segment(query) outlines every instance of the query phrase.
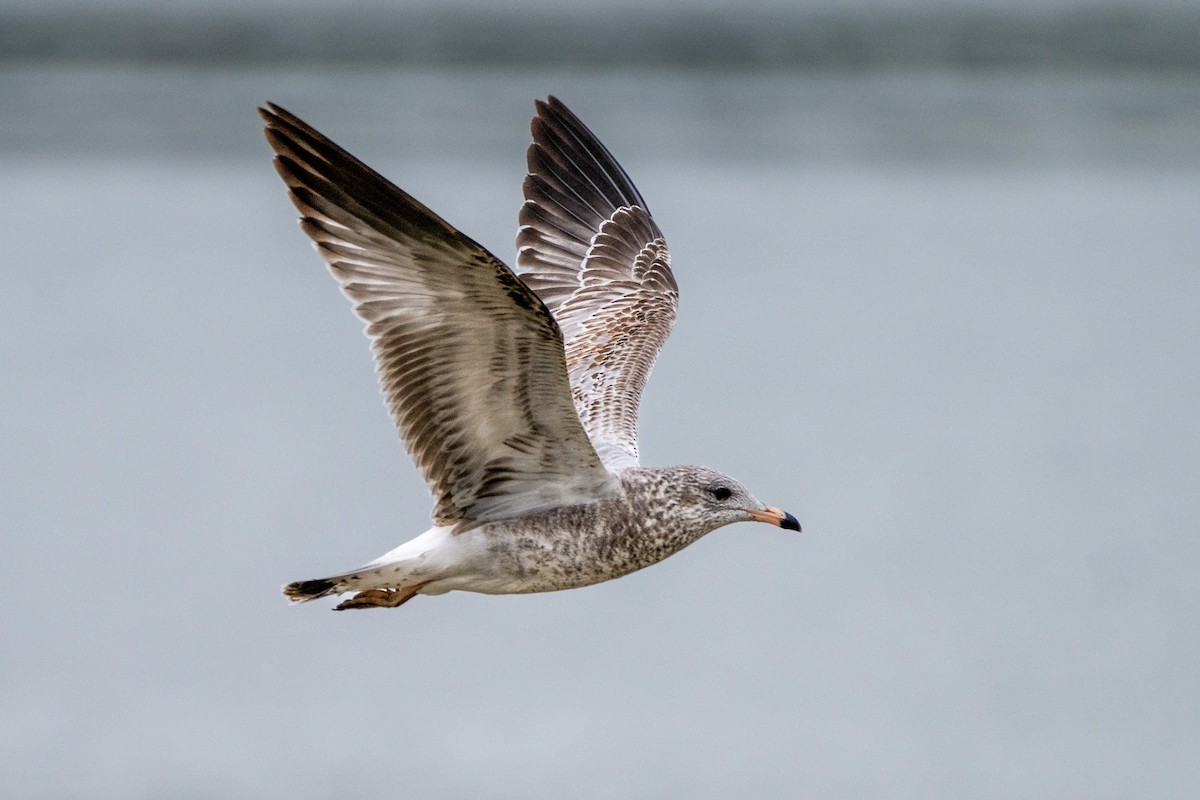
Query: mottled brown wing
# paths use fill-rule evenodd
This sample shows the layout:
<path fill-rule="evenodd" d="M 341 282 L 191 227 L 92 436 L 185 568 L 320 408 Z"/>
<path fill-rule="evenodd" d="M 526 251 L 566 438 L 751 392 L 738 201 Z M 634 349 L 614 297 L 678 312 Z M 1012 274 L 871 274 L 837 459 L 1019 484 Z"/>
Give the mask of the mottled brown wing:
<path fill-rule="evenodd" d="M 613 484 L 584 431 L 572 404 L 560 330 L 542 302 L 501 262 L 428 209 L 289 112 L 270 104 L 260 111 L 267 123 L 264 134 L 276 153 L 275 164 L 301 214 L 301 224 L 364 321 L 374 349 L 380 381 L 401 436 L 436 496 L 435 523 L 447 524 L 509 518 L 552 507 L 591 501 L 607 493 Z"/>
<path fill-rule="evenodd" d="M 575 407 L 601 459 L 612 472 L 638 464 L 637 419 L 640 397 L 657 355 L 669 335 L 675 319 L 678 294 L 665 241 L 633 183 L 605 147 L 561 102 L 551 96 L 546 103 L 538 102 L 532 125 L 533 142 L 527 154 L 529 174 L 524 185 L 525 200 L 520 216 L 517 269 L 523 281 L 541 297 L 558 322 L 564 338 L 567 364 Z"/>

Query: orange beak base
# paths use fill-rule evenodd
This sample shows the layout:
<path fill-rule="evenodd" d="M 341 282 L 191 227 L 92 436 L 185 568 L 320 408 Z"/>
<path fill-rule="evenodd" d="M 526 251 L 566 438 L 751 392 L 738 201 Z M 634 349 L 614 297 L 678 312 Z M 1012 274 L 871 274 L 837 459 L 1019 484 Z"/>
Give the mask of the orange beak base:
<path fill-rule="evenodd" d="M 797 519 L 789 513 L 785 512 L 780 509 L 773 507 L 767 507 L 765 510 L 748 512 L 753 520 L 776 525 L 784 529 L 801 531 L 801 527 Z"/>

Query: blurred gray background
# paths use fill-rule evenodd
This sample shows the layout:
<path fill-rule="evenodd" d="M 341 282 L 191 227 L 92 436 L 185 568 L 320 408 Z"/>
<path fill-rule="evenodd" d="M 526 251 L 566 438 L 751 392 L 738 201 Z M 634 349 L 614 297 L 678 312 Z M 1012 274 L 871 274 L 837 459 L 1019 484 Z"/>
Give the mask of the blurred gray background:
<path fill-rule="evenodd" d="M 818 2 L 576 3 L 110 2 L 0 0 L 0 213 L 5 221 L 0 326 L 0 788 L 3 798 L 279 798 L 295 796 L 464 798 L 1197 798 L 1200 790 L 1200 66 L 1200 8 L 1196 2 Z M 670 240 L 682 293 L 681 318 L 646 392 L 641 433 L 645 464 L 701 463 L 737 474 L 759 497 L 800 517 L 803 535 L 748 524 L 723 529 L 667 562 L 619 581 L 559 595 L 419 598 L 394 613 L 332 614 L 320 603 L 288 608 L 280 584 L 358 565 L 428 527 L 429 498 L 383 411 L 361 327 L 301 233 L 262 139 L 254 107 L 268 98 L 298 113 L 510 262 L 533 100 L 554 92 L 592 127 L 633 176 Z"/>

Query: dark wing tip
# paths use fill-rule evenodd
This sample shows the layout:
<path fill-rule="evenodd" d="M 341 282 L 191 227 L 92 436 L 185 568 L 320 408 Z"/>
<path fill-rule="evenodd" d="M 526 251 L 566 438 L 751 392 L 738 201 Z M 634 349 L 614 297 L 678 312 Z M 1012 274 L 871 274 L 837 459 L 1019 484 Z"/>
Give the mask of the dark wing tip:
<path fill-rule="evenodd" d="M 282 107 L 270 101 L 265 101 L 263 105 L 257 107 L 257 111 L 262 118 L 269 126 L 273 126 L 280 122 L 290 122 L 294 124 L 300 122 L 299 119 Z"/>
<path fill-rule="evenodd" d="M 535 100 L 536 113 L 531 122 L 532 141 L 527 152 L 529 174 L 539 174 L 567 194 L 589 205 L 601 221 L 608 218 L 615 209 L 626 206 L 638 206 L 649 212 L 648 206 L 626 171 L 599 138 L 563 103 L 552 94 L 545 101 Z M 526 199 L 543 199 L 526 193 Z"/>

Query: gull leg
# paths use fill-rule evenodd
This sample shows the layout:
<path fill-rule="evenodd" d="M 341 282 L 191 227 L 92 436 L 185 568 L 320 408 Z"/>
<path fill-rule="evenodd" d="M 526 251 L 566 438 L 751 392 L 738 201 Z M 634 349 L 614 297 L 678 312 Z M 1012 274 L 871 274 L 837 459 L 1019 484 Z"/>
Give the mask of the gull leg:
<path fill-rule="evenodd" d="M 422 583 L 416 586 L 399 589 L 388 588 L 384 589 L 370 589 L 359 592 L 336 606 L 334 610 L 340 610 L 370 608 L 393 608 L 398 607 L 416 595 L 421 587 L 426 584 Z"/>

